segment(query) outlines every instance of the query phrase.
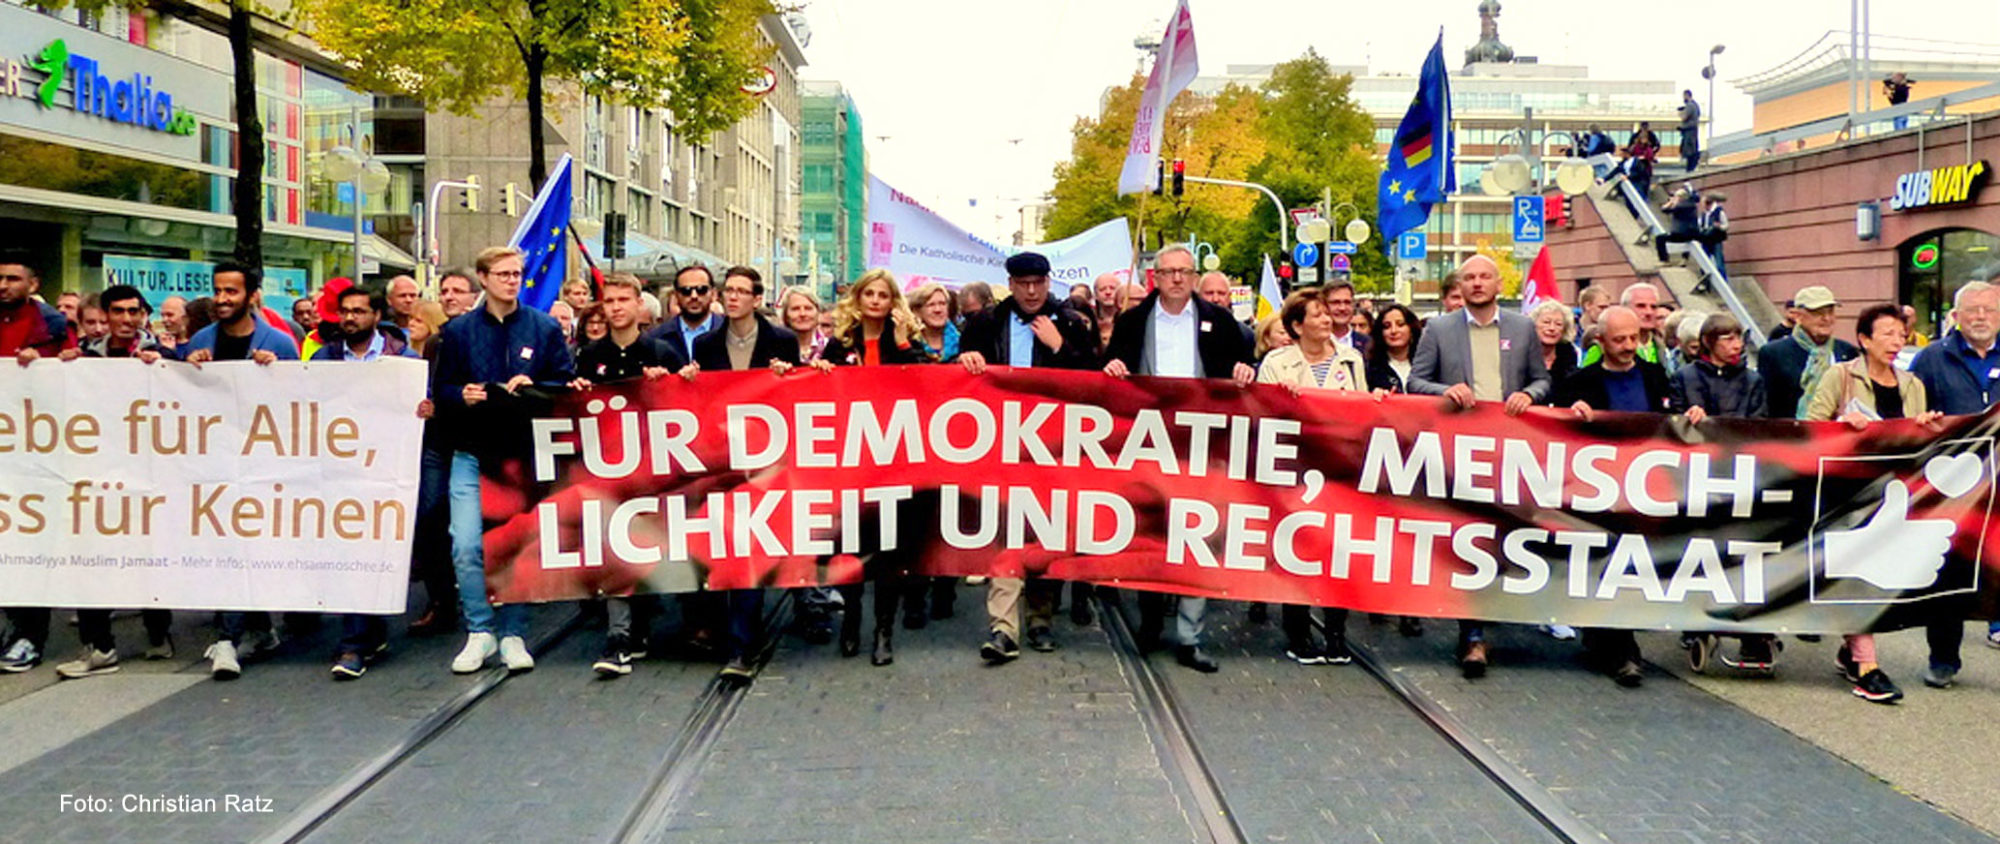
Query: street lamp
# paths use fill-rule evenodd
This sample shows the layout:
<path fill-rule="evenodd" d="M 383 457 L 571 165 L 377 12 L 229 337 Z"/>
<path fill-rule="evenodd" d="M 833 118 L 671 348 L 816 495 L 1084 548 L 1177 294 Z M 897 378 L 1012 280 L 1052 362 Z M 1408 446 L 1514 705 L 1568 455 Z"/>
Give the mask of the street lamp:
<path fill-rule="evenodd" d="M 1717 44 L 1709 50 L 1708 63 L 1702 72 L 1702 76 L 1708 82 L 1707 103 L 1707 112 L 1708 126 L 1706 142 L 1702 146 L 1704 150 L 1713 146 L 1714 116 L 1714 82 L 1716 74 L 1715 57 L 1725 51 L 1725 45 Z"/>
<path fill-rule="evenodd" d="M 361 283 L 363 274 L 363 204 L 366 196 L 379 193 L 389 186 L 391 179 L 390 171 L 382 162 L 359 150 L 360 140 L 359 106 L 353 106 L 347 131 L 354 145 L 341 144 L 328 151 L 322 162 L 324 174 L 333 183 L 345 182 L 350 185 L 353 195 L 353 224 L 354 266 L 352 278 L 356 284 Z"/>

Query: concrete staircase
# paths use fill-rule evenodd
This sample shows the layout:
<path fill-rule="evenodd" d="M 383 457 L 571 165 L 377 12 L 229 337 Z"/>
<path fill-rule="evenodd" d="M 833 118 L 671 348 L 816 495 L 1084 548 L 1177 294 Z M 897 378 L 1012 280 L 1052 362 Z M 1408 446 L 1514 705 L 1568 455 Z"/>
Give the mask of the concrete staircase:
<path fill-rule="evenodd" d="M 1672 260 L 1673 254 L 1701 248 L 1694 244 L 1670 244 L 1670 262 L 1662 265 L 1652 244 L 1651 237 L 1665 233 L 1656 220 L 1645 221 L 1633 216 L 1616 181 L 1596 183 L 1586 194 L 1637 276 L 1655 276 L 1682 309 L 1693 309 L 1711 313 L 1735 313 L 1740 320 L 1747 319 L 1757 341 L 1761 341 L 1764 331 L 1780 323 L 1781 313 L 1751 276 L 1739 274 L 1724 280 L 1742 308 L 1742 314 L 1732 309 L 1727 298 L 1712 286 L 1692 256 L 1685 264 Z"/>

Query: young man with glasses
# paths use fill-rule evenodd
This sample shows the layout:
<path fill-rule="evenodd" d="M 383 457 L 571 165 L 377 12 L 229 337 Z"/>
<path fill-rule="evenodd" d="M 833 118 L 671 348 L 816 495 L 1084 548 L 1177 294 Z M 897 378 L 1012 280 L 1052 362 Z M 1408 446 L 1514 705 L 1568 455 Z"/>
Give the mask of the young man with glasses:
<path fill-rule="evenodd" d="M 449 322 L 439 334 L 437 359 L 431 390 L 444 441 L 454 445 L 448 484 L 449 518 L 453 561 L 468 640 L 450 666 L 455 673 L 477 672 L 497 651 L 509 672 L 531 671 L 535 663 L 525 644 L 526 608 L 518 604 L 495 607 L 488 603 L 483 553 L 482 470 L 482 463 L 518 458 L 530 452 L 529 403 L 521 391 L 528 387 L 566 388 L 575 378 L 572 356 L 559 326 L 549 314 L 519 305 L 524 253 L 510 246 L 484 249 L 474 264 L 485 291 L 484 307 Z"/>
<path fill-rule="evenodd" d="M 648 339 L 660 339 L 675 347 L 686 359 L 693 360 L 695 341 L 700 337 L 719 328 L 724 322 L 723 316 L 710 311 L 717 295 L 712 274 L 705 266 L 691 265 L 680 270 L 676 275 L 673 288 L 680 316 L 647 333 Z"/>

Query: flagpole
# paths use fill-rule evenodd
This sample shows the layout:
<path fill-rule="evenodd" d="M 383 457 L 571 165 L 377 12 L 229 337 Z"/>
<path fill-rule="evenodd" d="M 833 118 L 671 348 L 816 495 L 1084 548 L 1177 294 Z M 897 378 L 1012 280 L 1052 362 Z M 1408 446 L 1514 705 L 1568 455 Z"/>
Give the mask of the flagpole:
<path fill-rule="evenodd" d="M 1452 156 L 1451 144 L 1452 136 L 1450 121 L 1450 88 L 1447 68 L 1441 66 L 1441 77 L 1440 82 L 1443 89 L 1443 95 L 1440 99 L 1440 108 L 1442 112 L 1438 117 L 1440 148 L 1437 183 L 1440 190 L 1440 196 L 1448 198 L 1447 187 L 1450 183 L 1447 177 L 1447 167 Z M 1438 51 L 1442 63 L 1442 42 L 1445 27 L 1439 26 Z"/>

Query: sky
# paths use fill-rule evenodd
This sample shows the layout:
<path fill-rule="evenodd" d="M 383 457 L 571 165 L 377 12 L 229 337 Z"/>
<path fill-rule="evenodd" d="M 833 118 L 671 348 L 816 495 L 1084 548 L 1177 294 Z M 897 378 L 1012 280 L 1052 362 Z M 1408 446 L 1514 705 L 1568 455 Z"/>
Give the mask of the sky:
<path fill-rule="evenodd" d="M 977 234 L 1001 241 L 1018 229 L 1018 207 L 1047 193 L 1055 164 L 1068 158 L 1071 129 L 1079 116 L 1094 116 L 1103 89 L 1129 81 L 1141 58 L 1131 42 L 1143 31 L 1159 34 L 1174 5 L 1168 0 L 812 0 L 802 7 L 812 31 L 801 79 L 841 81 L 854 99 L 867 135 L 871 172 Z M 1543 64 L 1586 65 L 1593 79 L 1671 80 L 1707 99 L 1701 72 L 1712 46 L 1722 43 L 1715 94 L 1716 135 L 1748 128 L 1751 102 L 1727 81 L 1772 68 L 1799 54 L 1830 30 L 1848 30 L 1851 0 L 1685 0 L 1639 8 L 1571 0 L 1502 0 L 1500 38 L 1520 55 L 1537 56 Z M 1294 59 L 1311 47 L 1335 65 L 1367 65 L 1377 70 L 1415 74 L 1442 25 L 1448 66 L 1456 68 L 1478 35 L 1478 0 L 1289 0 L 1189 0 L 1203 73 L 1220 73 L 1227 64 L 1268 64 Z M 2000 45 L 2000 0 L 1893 0 L 1874 10 L 1868 28 L 1879 40 L 1899 36 Z"/>

